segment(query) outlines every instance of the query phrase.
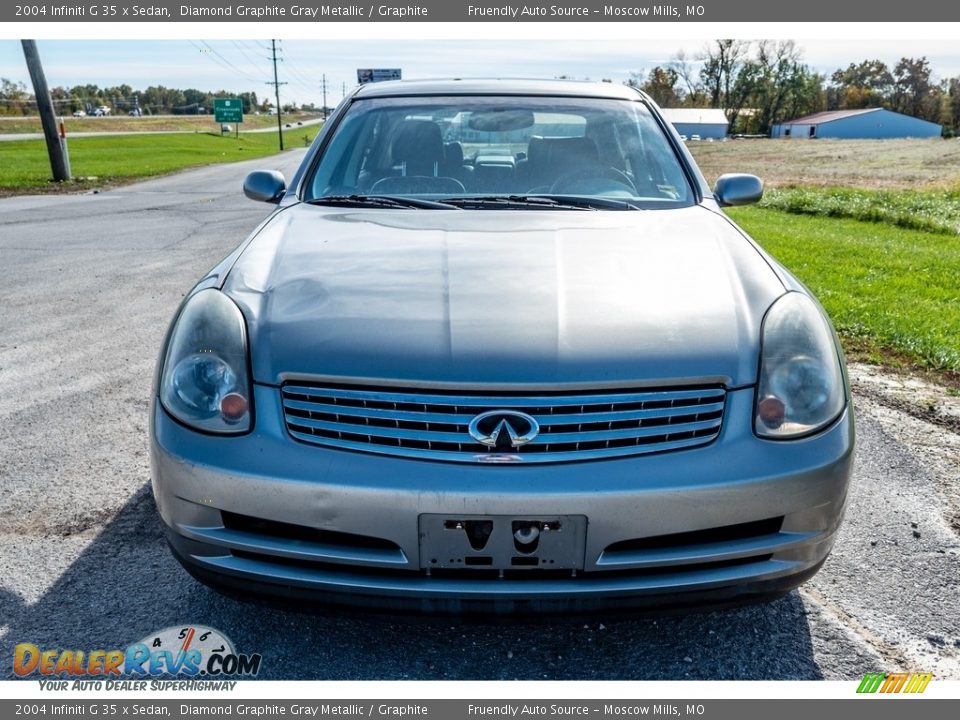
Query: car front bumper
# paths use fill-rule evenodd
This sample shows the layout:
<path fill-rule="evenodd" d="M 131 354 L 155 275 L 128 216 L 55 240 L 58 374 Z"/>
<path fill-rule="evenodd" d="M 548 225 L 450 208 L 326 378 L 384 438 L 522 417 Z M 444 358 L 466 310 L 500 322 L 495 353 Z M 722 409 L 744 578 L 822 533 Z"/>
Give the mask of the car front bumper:
<path fill-rule="evenodd" d="M 219 437 L 193 432 L 170 418 L 156 401 L 153 406 L 151 455 L 154 493 L 174 553 L 195 576 L 216 585 L 255 590 L 295 601 L 454 612 L 570 611 L 595 607 L 668 607 L 747 601 L 787 591 L 815 573 L 830 551 L 845 505 L 854 445 L 853 419 L 849 405 L 839 419 L 817 436 L 788 442 L 760 440 L 752 434 L 753 388 L 729 391 L 721 435 L 707 447 L 621 459 L 545 465 L 459 465 L 329 449 L 295 442 L 286 431 L 278 388 L 255 385 L 255 431 L 241 437 Z M 582 559 L 576 571 L 499 571 L 480 568 L 433 571 L 422 557 L 421 516 L 511 518 L 570 516 L 585 517 Z"/>

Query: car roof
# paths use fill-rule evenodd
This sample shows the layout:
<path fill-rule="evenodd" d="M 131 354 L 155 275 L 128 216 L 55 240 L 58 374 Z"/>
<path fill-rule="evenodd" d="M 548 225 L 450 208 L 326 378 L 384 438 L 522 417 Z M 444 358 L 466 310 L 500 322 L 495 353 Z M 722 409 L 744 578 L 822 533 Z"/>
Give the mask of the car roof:
<path fill-rule="evenodd" d="M 394 97 L 429 95 L 486 95 L 490 94 L 513 95 L 530 95 L 588 97 L 635 100 L 646 96 L 635 88 L 617 83 L 561 80 L 513 79 L 458 79 L 410 80 L 387 81 L 365 84 L 358 89 L 355 98 Z"/>

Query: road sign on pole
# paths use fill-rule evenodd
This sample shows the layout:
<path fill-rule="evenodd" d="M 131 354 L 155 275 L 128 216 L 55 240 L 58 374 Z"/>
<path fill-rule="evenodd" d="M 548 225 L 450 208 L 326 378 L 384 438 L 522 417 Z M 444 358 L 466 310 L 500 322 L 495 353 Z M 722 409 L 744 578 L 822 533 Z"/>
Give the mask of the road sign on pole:
<path fill-rule="evenodd" d="M 216 98 L 214 101 L 214 107 L 215 121 L 219 123 L 239 123 L 243 122 L 243 101 L 239 98 Z"/>
<path fill-rule="evenodd" d="M 391 80 L 398 80 L 402 79 L 402 70 L 397 68 L 389 69 L 379 69 L 368 68 L 364 69 L 357 69 L 357 76 L 358 84 L 365 84 L 373 82 L 377 82 Z"/>

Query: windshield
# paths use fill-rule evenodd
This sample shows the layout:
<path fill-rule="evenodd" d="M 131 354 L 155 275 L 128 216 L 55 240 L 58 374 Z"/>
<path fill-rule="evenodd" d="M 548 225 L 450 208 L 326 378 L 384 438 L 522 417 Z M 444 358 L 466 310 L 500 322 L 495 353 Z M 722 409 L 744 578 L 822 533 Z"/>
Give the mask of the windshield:
<path fill-rule="evenodd" d="M 440 202 L 462 207 L 525 208 L 655 209 L 691 205 L 694 199 L 678 158 L 646 105 L 639 101 L 569 97 L 464 96 L 460 97 L 380 98 L 354 101 L 333 134 L 306 184 L 304 201 L 361 203 L 373 197 L 404 198 L 433 201 L 404 207 L 444 207 Z M 399 203 L 380 203 L 375 207 L 397 207 Z"/>

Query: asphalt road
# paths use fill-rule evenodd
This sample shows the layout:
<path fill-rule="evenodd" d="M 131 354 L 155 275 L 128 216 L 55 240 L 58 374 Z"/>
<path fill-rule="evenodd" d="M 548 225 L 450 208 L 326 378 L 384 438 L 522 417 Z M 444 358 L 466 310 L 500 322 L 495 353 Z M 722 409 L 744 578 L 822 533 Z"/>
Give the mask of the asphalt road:
<path fill-rule="evenodd" d="M 193 581 L 166 551 L 148 485 L 147 412 L 152 370 L 163 332 L 182 295 L 265 215 L 269 208 L 243 199 L 240 179 L 251 167 L 275 167 L 290 175 L 303 150 L 268 160 L 201 169 L 96 195 L 0 199 L 0 677 L 10 676 L 13 645 L 26 641 L 49 647 L 94 649 L 123 646 L 167 626 L 196 622 L 223 630 L 241 651 L 263 653 L 263 677 L 290 679 L 566 679 L 855 679 L 870 671 L 914 670 L 960 679 L 960 550 L 957 497 L 960 435 L 888 407 L 871 393 L 857 395 L 858 457 L 847 518 L 835 551 L 815 579 L 777 602 L 730 611 L 630 620 L 606 618 L 492 625 L 402 621 L 395 618 L 326 616 L 265 607 L 224 598 Z"/>

